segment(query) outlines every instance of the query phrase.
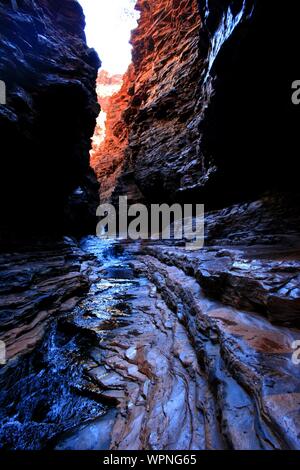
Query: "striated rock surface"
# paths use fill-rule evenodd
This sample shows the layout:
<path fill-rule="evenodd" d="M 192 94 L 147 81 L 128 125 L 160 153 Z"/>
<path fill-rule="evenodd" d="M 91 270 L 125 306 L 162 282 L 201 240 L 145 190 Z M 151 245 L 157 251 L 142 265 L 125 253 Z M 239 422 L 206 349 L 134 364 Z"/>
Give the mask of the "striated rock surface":
<path fill-rule="evenodd" d="M 6 359 L 8 360 L 20 354 L 24 354 L 34 349 L 43 336 L 51 320 L 63 312 L 72 310 L 83 294 L 89 287 L 84 267 L 85 256 L 70 239 L 63 242 L 51 243 L 45 242 L 37 246 L 19 248 L 0 255 L 1 272 L 0 277 L 0 339 L 6 343 Z"/>
<path fill-rule="evenodd" d="M 164 197 L 164 201 L 174 197 L 174 193 L 188 183 L 186 179 L 186 170 L 195 173 L 200 171 L 199 162 L 195 162 L 199 142 L 198 137 L 197 123 L 194 118 L 194 110 L 198 96 L 196 84 L 201 73 L 202 63 L 199 46 L 200 17 L 196 1 L 175 2 L 171 1 L 137 2 L 137 8 L 140 12 L 140 18 L 137 29 L 132 34 L 133 51 L 132 55 L 135 74 L 134 96 L 125 114 L 125 119 L 130 128 L 128 158 L 134 170 L 134 179 L 147 200 L 158 200 Z"/>
<path fill-rule="evenodd" d="M 300 372 L 296 345 L 300 341 L 299 318 L 299 301 L 300 245 L 265 244 L 246 246 L 241 234 L 239 243 L 216 246 L 212 244 L 195 253 L 170 243 L 152 242 L 119 243 L 90 237 L 82 241 L 80 250 L 71 244 L 20 256 L 16 254 L 3 260 L 5 270 L 2 276 L 4 301 L 1 315 L 4 332 L 0 336 L 7 342 L 10 361 L 0 368 L 1 391 L 0 396 L 0 447 L 11 449 L 40 449 L 44 448 L 94 450 L 106 449 L 193 450 L 231 449 L 250 450 L 299 449 L 300 414 L 299 399 Z M 88 274 L 91 286 L 85 297 L 77 298 L 87 286 L 82 276 Z M 226 229 L 226 216 L 215 213 L 216 220 Z M 262 210 L 260 223 L 254 229 L 263 232 L 265 222 Z M 237 210 L 236 206 L 227 212 L 229 219 Z"/>
<path fill-rule="evenodd" d="M 295 358 L 295 345 L 299 339 L 300 272 L 299 199 L 295 170 L 298 111 L 290 102 L 290 87 L 297 70 L 294 34 L 296 8 L 283 11 L 269 6 L 267 2 L 200 0 L 196 2 L 136 2 L 141 15 L 138 27 L 133 34 L 134 93 L 118 124 L 128 127 L 128 143 L 123 154 L 121 173 L 117 181 L 111 180 L 110 197 L 128 193 L 135 184 L 147 202 L 204 202 L 210 211 L 206 215 L 205 249 L 197 252 L 187 252 L 180 243 L 144 243 L 125 247 L 129 263 L 143 286 L 143 290 L 130 286 L 125 312 L 135 317 L 115 326 L 98 353 L 98 363 L 88 371 L 94 385 L 101 390 L 102 398 L 117 403 L 118 414 L 111 430 L 111 449 L 299 449 L 299 393 L 300 375 L 298 362 Z M 70 449 L 81 435 L 79 430 L 61 446 Z M 278 36 L 278 24 L 289 24 L 289 33 Z M 283 47 L 286 52 L 280 59 L 277 52 Z M 164 335 L 163 353 L 161 346 L 162 331 Z"/>
<path fill-rule="evenodd" d="M 36 432 L 24 435 L 33 437 L 30 448 L 42 448 L 46 444 L 58 449 L 179 450 L 241 449 L 246 450 L 298 449 L 300 420 L 299 407 L 300 369 L 293 360 L 294 342 L 300 339 L 299 329 L 272 324 L 258 308 L 261 297 L 261 290 L 252 291 L 252 296 L 258 300 L 250 309 L 212 299 L 205 294 L 206 286 L 202 289 L 202 279 L 196 272 L 197 258 L 178 246 L 175 250 L 161 243 L 120 245 L 90 237 L 83 242 L 82 249 L 97 258 L 88 260 L 91 288 L 87 295 L 71 313 L 63 313 L 51 335 L 51 343 L 47 336 L 37 352 L 27 358 L 32 366 L 40 367 L 42 377 L 50 364 L 59 364 L 60 370 L 67 370 L 64 395 L 53 394 L 46 412 L 34 393 L 32 399 L 24 403 L 18 401 L 17 416 L 23 425 L 17 429 L 15 423 L 5 417 L 0 437 L 6 440 L 8 447 L 24 447 L 23 429 L 29 429 L 29 423 L 33 421 Z M 200 269 L 210 269 L 212 263 L 223 258 L 225 253 L 215 248 L 199 254 Z M 265 270 L 273 261 L 272 249 L 268 247 L 263 255 L 256 252 L 251 261 L 265 263 Z M 60 409 L 66 423 L 73 423 L 72 427 L 64 431 L 53 418 L 56 408 Z M 289 264 L 289 255 L 280 254 L 277 259 L 278 276 Z M 232 248 L 229 255 L 242 265 L 242 256 L 250 256 L 244 250 Z M 43 387 L 45 403 L 53 392 L 52 387 Z M 30 375 L 24 375 L 19 395 L 30 381 Z M 284 307 L 289 294 L 280 292 Z M 77 400 L 76 420 L 72 413 L 72 407 Z M 2 370 L 3 377 L 8 377 L 9 365 Z M 86 407 L 91 411 L 90 419 L 86 422 Z M 8 439 L 14 429 L 14 444 Z M 69 400 L 70 406 L 62 407 L 65 399 Z M 278 277 L 271 281 L 276 289 Z M 37 432 L 37 426 L 44 430 L 44 434 Z M 9 400 L 3 387 L 2 396 Z M 67 369 L 71 357 L 73 366 Z"/>
<path fill-rule="evenodd" d="M 292 249 L 284 251 L 273 247 L 257 248 L 229 247 L 221 249 L 217 247 L 207 248 L 193 255 L 177 247 L 162 250 L 154 248 L 148 252 L 155 256 L 162 262 L 168 265 L 175 265 L 198 280 L 205 293 L 210 297 L 220 300 L 224 303 L 236 307 L 258 312 L 262 315 L 268 317 L 271 322 L 278 323 L 288 326 L 300 326 L 300 293 L 299 286 L 300 276 L 299 250 Z"/>
<path fill-rule="evenodd" d="M 207 212 L 205 221 L 206 225 L 206 244 L 211 245 L 241 245 L 250 247 L 254 245 L 271 245 L 287 249 L 299 247 L 299 229 L 300 225 L 299 194 L 291 193 L 268 194 L 260 199 L 253 202 L 246 202 L 227 207 L 218 211 Z"/>
<path fill-rule="evenodd" d="M 95 208 L 97 204 L 97 183 L 89 164 L 89 145 L 99 107 L 96 102 L 95 83 L 99 62 L 96 52 L 87 47 L 84 32 L 85 21 L 81 6 L 76 0 L 31 1 L 19 0 L 17 10 L 12 9 L 12 2 L 0 1 L 1 32 L 0 45 L 1 54 L 0 79 L 6 83 L 7 103 L 0 107 L 0 122 L 2 151 L 1 166 L 1 200 L 5 202 L 2 217 L 1 238 L 20 237 L 33 233 L 85 232 L 95 228 Z"/>
<path fill-rule="evenodd" d="M 203 382 L 199 399 L 198 413 L 202 410 L 205 424 L 206 448 L 256 449 L 266 449 L 299 448 L 299 368 L 292 362 L 293 342 L 299 338 L 299 330 L 290 330 L 273 326 L 259 315 L 228 307 L 223 304 L 207 298 L 193 277 L 184 273 L 184 264 L 179 268 L 161 263 L 155 255 L 143 258 L 144 269 L 158 288 L 167 304 L 177 315 L 188 331 L 198 358 Z M 217 441 L 218 435 L 222 437 L 221 441 Z M 255 294 L 259 297 L 259 291 Z"/>
<path fill-rule="evenodd" d="M 45 244 L 1 255 L 0 341 L 5 341 L 8 362 L 0 366 L 0 447 L 6 449 L 109 449 L 190 450 L 207 449 L 272 450 L 300 448 L 300 368 L 299 363 L 300 319 L 300 274 L 299 197 L 295 195 L 292 139 L 288 139 L 294 129 L 296 112 L 289 107 L 289 73 L 294 72 L 287 54 L 279 57 L 279 41 L 286 47 L 291 37 L 278 35 L 278 25 L 285 20 L 292 28 L 295 11 L 269 8 L 265 2 L 219 0 L 194 1 L 137 1 L 141 16 L 137 30 L 133 34 L 133 63 L 123 81 L 122 88 L 102 104 L 107 110 L 106 139 L 93 150 L 93 165 L 101 182 L 102 201 L 113 200 L 119 194 L 127 194 L 130 200 L 206 202 L 208 207 L 223 207 L 207 213 L 204 250 L 187 252 L 182 241 L 121 243 L 86 237 L 79 248 L 71 242 Z M 55 68 L 68 95 L 77 125 L 85 115 L 75 113 L 86 106 L 85 90 L 78 103 L 77 89 L 83 82 L 73 83 L 67 73 L 90 74 L 92 64 L 78 59 L 78 53 L 94 57 L 81 42 L 82 27 L 77 2 L 39 2 L 36 19 L 31 10 L 28 21 L 46 28 L 43 37 L 47 39 L 52 15 L 67 39 L 58 56 L 65 61 L 74 36 L 77 44 L 64 76 Z M 28 2 L 19 2 L 20 11 L 4 10 L 8 21 L 17 22 L 28 15 Z M 81 206 L 82 186 L 76 184 L 71 203 Z M 288 132 L 281 129 L 276 112 L 290 125 Z M 57 143 L 54 138 L 45 150 L 47 158 Z M 265 119 L 271 124 L 271 131 L 265 129 Z M 63 148 L 68 156 L 70 141 Z M 264 95 L 268 83 L 271 95 Z M 110 87 L 110 77 L 102 77 Z M 274 102 L 274 91 L 281 90 Z M 275 191 L 288 188 L 290 193 Z M 49 112 L 49 98 L 44 106 Z M 260 192 L 273 189 L 263 196 Z"/>
<path fill-rule="evenodd" d="M 185 201 L 204 200 L 211 207 L 221 207 L 247 199 L 256 199 L 266 190 L 298 190 L 295 174 L 297 124 L 299 117 L 299 107 L 293 106 L 291 100 L 291 84 L 297 75 L 296 46 L 293 37 L 297 7 L 285 9 L 283 17 L 279 8 L 270 8 L 266 2 L 244 1 L 152 1 L 137 1 L 136 7 L 140 12 L 138 27 L 132 32 L 134 82 L 123 102 L 118 102 L 119 112 L 117 127 L 128 136 L 128 143 L 122 145 L 121 156 L 116 142 L 116 159 L 116 178 L 106 182 L 102 171 L 98 172 L 98 178 L 105 181 L 105 187 L 111 186 L 107 194 L 123 194 L 136 188 L 136 195 L 142 193 L 147 201 Z M 278 24 L 289 25 L 287 33 L 281 38 L 276 29 Z M 100 151 L 97 157 L 101 168 L 107 166 L 105 154 Z M 283 48 L 286 52 L 278 62 L 278 50 Z M 128 93 L 133 95 L 128 102 Z M 113 120 L 112 129 L 117 126 Z"/>
<path fill-rule="evenodd" d="M 112 95 L 108 100 L 104 94 L 111 93 L 111 83 L 108 84 L 110 88 L 107 90 L 107 78 L 106 74 L 100 73 L 98 80 L 98 94 L 102 109 L 106 112 L 105 127 L 105 139 L 102 138 L 103 134 L 100 127 L 104 124 L 98 124 L 94 136 L 94 142 L 93 149 L 91 153 L 91 164 L 94 169 L 100 184 L 100 196 L 101 202 L 106 202 L 110 200 L 118 180 L 124 169 L 124 153 L 128 143 L 128 128 L 122 119 L 123 113 L 127 107 L 130 99 L 130 90 L 132 86 L 134 74 L 134 69 L 130 66 L 127 72 L 123 77 L 120 90 Z M 111 79 L 115 82 L 117 77 Z M 115 89 L 115 83 L 112 88 Z M 99 117 L 101 120 L 101 113 Z"/>
<path fill-rule="evenodd" d="M 99 181 L 104 185 L 103 191 L 105 201 L 113 194 L 122 194 L 129 193 L 129 198 L 133 200 L 142 199 L 141 192 L 147 200 L 160 199 L 163 195 L 168 199 L 173 196 L 174 190 L 187 183 L 184 168 L 199 173 L 199 163 L 195 161 L 198 150 L 198 137 L 197 123 L 194 119 L 194 108 L 198 98 L 195 84 L 199 78 L 202 67 L 202 62 L 198 45 L 199 41 L 200 19 L 196 0 L 179 2 L 169 0 L 152 2 L 137 1 L 136 9 L 141 13 L 137 28 L 132 34 L 131 42 L 133 47 L 132 64 L 124 78 L 122 92 L 111 99 L 110 106 L 113 119 L 107 121 L 108 136 L 103 146 L 93 157 L 94 164 Z M 111 167 L 107 171 L 108 162 L 112 162 Z M 107 179 L 109 174 L 113 174 L 112 178 Z"/>

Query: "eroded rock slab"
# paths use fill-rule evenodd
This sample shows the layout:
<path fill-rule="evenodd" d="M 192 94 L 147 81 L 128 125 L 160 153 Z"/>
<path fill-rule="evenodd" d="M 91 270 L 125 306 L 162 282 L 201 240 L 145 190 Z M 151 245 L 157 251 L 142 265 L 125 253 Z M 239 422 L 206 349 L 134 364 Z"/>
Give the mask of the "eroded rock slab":
<path fill-rule="evenodd" d="M 0 254 L 1 271 L 0 276 L 0 339 L 6 343 L 6 356 L 8 360 L 19 354 L 31 351 L 42 338 L 49 321 L 64 312 L 70 311 L 74 308 L 80 297 L 89 288 L 84 266 L 86 256 L 71 240 L 67 239 L 63 242 L 50 243 L 35 247 L 34 246 Z"/>
<path fill-rule="evenodd" d="M 300 369 L 292 360 L 294 341 L 300 338 L 299 330 L 276 327 L 259 315 L 225 306 L 221 303 L 207 298 L 196 280 L 192 277 L 187 275 L 179 268 L 162 263 L 154 256 L 143 258 L 144 270 L 157 286 L 167 304 L 178 316 L 185 325 L 191 337 L 209 387 L 213 392 L 223 435 L 229 447 L 237 449 L 257 449 L 299 448 L 300 402 L 299 401 Z"/>
<path fill-rule="evenodd" d="M 287 326 L 300 326 L 300 292 L 299 288 L 300 282 L 300 252 L 296 249 L 287 248 L 284 250 L 277 247 L 254 247 L 250 248 L 242 247 L 217 247 L 205 248 L 199 252 L 193 253 L 179 247 L 173 248 L 152 246 L 145 249 L 145 251 L 155 256 L 163 262 L 169 265 L 174 265 L 196 278 L 207 295 L 233 307 L 242 308 L 258 312 L 267 317 L 274 323 L 280 323 Z"/>
<path fill-rule="evenodd" d="M 90 289 L 71 310 L 60 309 L 49 317 L 44 339 L 39 341 L 31 353 L 13 358 L 0 371 L 1 391 L 0 398 L 1 420 L 0 445 L 5 448 L 30 449 L 52 448 L 61 449 L 173 450 L 224 449 L 298 449 L 300 422 L 300 368 L 293 359 L 295 341 L 300 341 L 300 329 L 273 324 L 262 310 L 238 307 L 234 290 L 230 289 L 228 280 L 218 285 L 220 275 L 210 273 L 209 267 L 235 277 L 242 271 L 246 278 L 256 272 L 253 268 L 245 270 L 245 254 L 249 257 L 247 263 L 260 263 L 260 270 L 271 282 L 273 261 L 283 268 L 277 275 L 290 275 L 291 252 L 288 260 L 268 259 L 265 247 L 261 257 L 257 259 L 257 252 L 233 248 L 211 248 L 191 254 L 179 247 L 157 244 L 103 242 L 93 236 L 82 241 L 81 248 L 86 254 L 81 260 L 91 283 Z M 68 268 L 64 282 L 69 286 L 69 271 L 73 272 L 74 265 L 66 263 L 70 248 L 57 260 L 57 253 L 48 254 L 53 278 L 46 272 L 46 278 L 35 284 L 52 298 L 54 285 L 61 282 L 63 257 Z M 213 292 L 207 295 L 208 289 L 202 272 L 204 268 L 223 292 L 224 298 L 212 298 Z M 14 288 L 21 301 L 30 281 L 24 276 Z M 40 259 L 28 257 L 27 261 L 38 280 Z M 262 303 L 266 289 L 251 291 L 253 296 Z M 9 264 L 6 279 L 12 274 L 13 267 Z M 56 302 L 62 302 L 58 287 Z M 19 331 L 26 338 L 24 324 Z M 23 314 L 32 314 L 25 309 Z"/>
<path fill-rule="evenodd" d="M 201 286 L 201 280 L 193 270 L 193 258 L 187 256 L 185 251 L 164 246 L 144 246 L 129 243 L 121 257 L 99 272 L 100 279 L 92 290 L 93 296 L 85 300 L 71 321 L 78 328 L 91 331 L 95 336 L 96 345 L 89 353 L 93 361 L 86 368 L 86 376 L 90 384 L 88 388 L 107 404 L 117 408 L 116 420 L 110 430 L 110 449 L 279 449 L 299 447 L 300 408 L 299 403 L 300 369 L 292 360 L 294 342 L 300 339 L 299 330 L 272 325 L 266 317 L 256 312 L 229 306 L 222 302 L 208 298 Z M 208 251 L 211 258 L 222 259 L 224 253 L 217 257 L 218 249 Z M 76 430 L 68 442 L 75 442 L 82 431 Z M 204 262 L 199 251 L 195 257 L 200 265 Z M 119 274 L 112 278 L 111 273 Z"/>

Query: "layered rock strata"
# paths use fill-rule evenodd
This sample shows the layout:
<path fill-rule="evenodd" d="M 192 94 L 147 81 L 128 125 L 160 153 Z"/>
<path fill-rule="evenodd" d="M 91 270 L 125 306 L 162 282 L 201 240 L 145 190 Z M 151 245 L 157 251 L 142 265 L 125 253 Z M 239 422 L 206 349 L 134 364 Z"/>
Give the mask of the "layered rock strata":
<path fill-rule="evenodd" d="M 84 267 L 85 256 L 70 239 L 63 242 L 51 243 L 43 243 L 40 247 L 34 246 L 0 254 L 1 273 L 0 278 L 0 340 L 5 342 L 6 348 L 6 360 L 9 360 L 21 354 L 25 354 L 33 350 L 41 340 L 51 321 L 64 312 L 71 311 L 89 286 Z"/>
<path fill-rule="evenodd" d="M 185 177 L 183 168 L 190 168 L 190 171 L 199 171 L 199 164 L 194 161 L 197 155 L 198 141 L 197 120 L 194 119 L 194 108 L 198 98 L 195 84 L 199 78 L 202 68 L 202 61 L 198 46 L 199 42 L 200 18 L 196 2 L 183 2 L 163 1 L 149 2 L 137 1 L 136 9 L 141 13 L 137 28 L 132 34 L 131 42 L 133 47 L 132 64 L 125 75 L 122 93 L 111 99 L 110 106 L 113 114 L 117 106 L 120 111 L 111 122 L 107 122 L 109 136 L 103 147 L 99 149 L 93 157 L 98 178 L 109 190 L 104 189 L 104 200 L 114 195 L 129 193 L 131 199 L 136 201 L 142 199 L 142 194 L 147 200 L 158 199 L 163 195 L 171 195 L 176 188 L 182 184 Z M 114 174 L 113 178 L 107 181 L 106 171 L 109 166 L 108 160 L 113 163 L 107 174 Z M 111 134 L 115 135 L 112 141 Z"/>
<path fill-rule="evenodd" d="M 124 153 L 128 143 L 128 128 L 122 120 L 122 116 L 130 101 L 130 91 L 133 81 L 133 68 L 130 66 L 128 72 L 124 75 L 122 84 L 120 90 L 112 95 L 109 100 L 104 100 L 103 109 L 106 113 L 105 126 L 105 138 L 99 142 L 97 138 L 101 132 L 101 128 L 98 124 L 94 136 L 94 143 L 91 155 L 91 164 L 94 169 L 98 179 L 101 183 L 100 190 L 100 196 L 101 202 L 106 202 L 110 201 L 119 177 L 124 172 Z M 98 94 L 101 103 L 103 101 L 101 87 Z M 100 84 L 104 81 L 100 71 Z"/>
<path fill-rule="evenodd" d="M 259 307 L 262 297 L 259 285 L 252 292 L 253 303 L 245 308 L 235 303 L 235 294 L 228 291 L 225 303 L 206 295 L 206 285 L 202 288 L 202 277 L 197 275 L 195 267 L 206 269 L 214 282 L 211 266 L 223 257 L 224 253 L 215 247 L 196 257 L 180 247 L 173 249 L 163 244 L 102 245 L 97 239 L 88 239 L 86 249 L 105 261 L 101 268 L 97 262 L 91 261 L 93 282 L 90 292 L 79 308 L 66 318 L 65 330 L 90 337 L 91 345 L 85 360 L 85 378 L 79 388 L 81 393 L 96 397 L 105 405 L 111 407 L 102 417 L 81 426 L 59 438 L 56 444 L 56 449 L 75 449 L 108 448 L 120 450 L 210 450 L 231 449 L 250 450 L 299 449 L 299 366 L 297 366 L 294 345 L 300 338 L 299 330 L 272 324 Z M 256 252 L 252 257 L 252 263 L 265 263 L 265 269 L 273 262 L 274 250 L 268 246 L 263 254 Z M 241 268 L 249 254 L 240 249 L 232 248 L 227 251 Z M 283 275 L 279 268 L 289 269 L 289 255 L 280 254 L 277 259 L 278 276 Z M 282 309 L 286 308 L 289 302 L 288 293 L 281 291 Z M 275 290 L 279 280 L 277 276 L 271 281 Z M 247 278 L 247 273 L 242 271 L 243 279 Z M 248 275 L 251 284 L 253 273 Z"/>
<path fill-rule="evenodd" d="M 124 194 L 135 185 L 137 194 L 142 193 L 147 201 L 204 201 L 211 207 L 221 207 L 247 199 L 257 199 L 264 190 L 298 190 L 294 168 L 297 129 L 300 108 L 291 103 L 291 85 L 298 73 L 296 59 L 297 52 L 293 36 L 297 7 L 286 10 L 282 19 L 280 9 L 270 8 L 265 2 L 243 1 L 186 1 L 166 1 L 137 1 L 136 7 L 140 13 L 137 29 L 132 32 L 132 64 L 135 76 L 133 85 L 126 89 L 124 103 L 119 103 L 120 117 L 117 127 L 128 136 L 128 144 L 116 153 L 117 177 L 105 183 L 111 186 L 107 194 Z M 290 26 L 281 40 L 276 32 L 276 25 L 282 23 Z M 101 151 L 96 156 L 100 165 L 107 166 L 106 153 Z M 286 51 L 278 65 L 278 51 L 281 47 Z M 99 171 L 98 178 L 105 180 L 105 176 Z M 282 164 L 283 154 L 286 164 Z"/>
<path fill-rule="evenodd" d="M 31 257 L 14 255 L 16 263 L 31 263 L 35 276 L 16 278 L 15 288 L 10 282 L 16 271 L 6 258 L 7 271 L 4 277 L 5 293 L 10 302 L 5 308 L 17 308 L 18 315 L 2 314 L 6 334 L 11 360 L 1 370 L 1 420 L 0 445 L 9 448 L 43 448 L 97 450 L 106 449 L 130 450 L 135 449 L 163 450 L 234 449 L 253 450 L 298 449 L 300 424 L 299 405 L 299 298 L 300 246 L 291 227 L 291 243 L 284 244 L 276 238 L 282 229 L 279 224 L 272 240 L 270 235 L 264 243 L 248 245 L 248 237 L 268 232 L 268 203 L 255 203 L 260 222 L 250 227 L 253 205 L 237 206 L 210 215 L 207 231 L 210 244 L 198 252 L 189 252 L 180 244 L 156 242 L 130 243 L 103 242 L 93 237 L 83 240 L 80 252 L 73 244 L 48 254 L 50 273 L 44 270 L 44 253 Z M 251 230 L 236 234 L 233 240 L 225 239 L 227 227 L 240 211 Z M 80 301 L 78 295 L 86 285 L 82 280 L 82 273 L 88 274 L 91 288 Z M 212 234 L 217 225 L 223 243 L 215 245 Z M 44 340 L 38 333 L 44 322 L 49 322 Z M 51 373 L 57 370 L 64 371 L 59 381 Z M 81 258 L 81 268 L 71 254 L 75 250 L 76 259 Z M 46 379 L 42 387 L 39 377 Z"/>
<path fill-rule="evenodd" d="M 207 213 L 204 250 L 189 253 L 182 242 L 134 243 L 102 242 L 92 237 L 83 240 L 80 251 L 71 241 L 3 255 L 1 326 L 1 339 L 7 345 L 8 361 L 0 370 L 0 447 L 7 449 L 141 449 L 158 450 L 235 449 L 254 450 L 300 449 L 299 290 L 300 257 L 299 220 L 299 202 L 295 196 L 290 131 L 294 129 L 296 112 L 289 107 L 289 96 L 279 87 L 289 88 L 289 76 L 294 70 L 288 54 L 278 59 L 278 40 L 287 46 L 290 36 L 278 36 L 278 24 L 284 21 L 292 28 L 295 11 L 269 8 L 266 2 L 199 0 L 202 23 L 195 2 L 138 2 L 141 18 L 133 39 L 133 65 L 124 80 L 123 88 L 111 98 L 108 111 L 107 134 L 100 160 L 93 162 L 103 184 L 103 200 L 113 200 L 119 194 L 127 194 L 135 201 L 144 196 L 147 201 L 194 200 L 203 195 L 208 206 L 223 206 L 222 210 Z M 67 29 L 66 37 L 80 34 L 78 18 L 73 22 L 75 2 L 63 2 L 62 12 L 54 1 L 45 16 L 47 34 L 51 15 L 55 13 L 55 23 Z M 286 189 L 288 184 L 291 193 L 275 196 L 273 191 L 255 202 L 240 202 L 262 190 Z M 280 128 L 275 111 L 281 112 L 291 126 L 287 132 Z M 69 67 L 77 64 L 82 74 L 86 68 L 78 58 L 77 42 Z M 9 21 L 23 18 L 21 11 L 8 13 Z M 284 163 L 277 159 L 285 141 Z M 269 120 L 272 132 L 264 130 L 264 120 Z M 82 190 L 79 186 L 75 194 L 80 202 Z M 274 90 L 281 89 L 275 103 Z M 17 2 L 26 11 L 28 3 Z M 40 1 L 43 13 L 48 4 Z M 269 73 L 275 73 L 270 86 Z M 267 83 L 271 94 L 265 97 Z"/>
<path fill-rule="evenodd" d="M 99 108 L 96 101 L 95 86 L 99 60 L 95 51 L 87 47 L 84 32 L 85 21 L 81 6 L 75 0 L 53 1 L 28 1 L 18 0 L 18 9 L 13 9 L 10 2 L 0 1 L 1 32 L 0 45 L 1 52 L 0 79 L 6 83 L 6 105 L 0 105 L 1 147 L 2 145 L 0 196 L 5 203 L 2 213 L 2 238 L 19 237 L 34 233 L 84 232 L 94 229 L 98 190 L 96 180 L 89 166 L 89 152 L 90 142 Z"/>

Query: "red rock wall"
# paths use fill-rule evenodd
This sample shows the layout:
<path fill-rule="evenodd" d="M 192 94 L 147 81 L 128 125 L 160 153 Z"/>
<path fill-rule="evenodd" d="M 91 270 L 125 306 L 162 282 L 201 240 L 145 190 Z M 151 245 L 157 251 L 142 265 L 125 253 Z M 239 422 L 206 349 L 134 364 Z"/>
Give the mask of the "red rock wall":
<path fill-rule="evenodd" d="M 110 75 L 106 70 L 102 70 L 98 73 L 96 90 L 99 104 L 101 108 L 101 111 L 97 119 L 97 124 L 94 133 L 92 141 L 91 162 L 91 166 L 94 167 L 97 160 L 97 155 L 105 137 L 106 133 L 106 124 L 107 114 L 109 110 L 111 97 L 119 91 L 123 83 L 123 75 Z"/>
<path fill-rule="evenodd" d="M 196 85 L 200 75 L 202 66 L 199 51 L 199 41 L 200 19 L 196 0 L 190 1 L 167 0 L 167 1 L 138 2 L 138 8 L 141 12 L 141 20 L 132 37 L 133 51 L 133 62 L 136 74 L 134 103 L 130 103 L 132 108 L 129 112 L 130 138 L 130 159 L 135 168 L 135 180 L 148 200 L 168 200 L 176 187 L 180 190 L 194 183 L 190 176 L 193 168 L 194 176 L 202 167 L 196 159 L 198 141 L 197 122 L 195 118 L 195 107 L 197 100 Z M 187 166 L 191 169 L 188 173 L 184 170 Z"/>
<path fill-rule="evenodd" d="M 119 91 L 111 96 L 108 100 L 100 95 L 99 99 L 102 109 L 107 113 L 105 127 L 105 139 L 103 142 L 100 137 L 100 143 L 97 142 L 97 138 L 102 132 L 98 124 L 96 128 L 94 136 L 94 143 L 91 155 L 91 164 L 95 172 L 100 183 L 100 197 L 102 202 L 109 201 L 117 181 L 122 172 L 125 152 L 128 142 L 128 128 L 123 119 L 123 113 L 127 107 L 131 98 L 129 94 L 133 82 L 134 70 L 130 66 L 123 78 L 123 83 Z M 105 78 L 100 72 L 97 84 L 102 86 L 106 83 Z"/>
<path fill-rule="evenodd" d="M 196 0 L 190 1 L 147 1 L 138 0 L 136 8 L 140 11 L 140 18 L 137 29 L 133 32 L 131 40 L 133 48 L 133 64 L 125 75 L 124 84 L 120 93 L 111 99 L 107 122 L 107 135 L 104 145 L 93 154 L 92 161 L 101 185 L 101 200 L 109 199 L 117 186 L 116 193 L 127 193 L 131 199 L 140 199 L 139 187 L 148 199 L 160 197 L 161 192 L 168 194 L 171 190 L 175 178 L 180 187 L 193 184 L 182 168 L 186 165 L 197 171 L 200 163 L 195 161 L 198 139 L 194 117 L 194 109 L 197 98 L 195 84 L 201 71 L 201 61 L 199 57 L 199 39 L 200 19 Z"/>
<path fill-rule="evenodd" d="M 147 201 L 204 201 L 213 209 L 248 199 L 257 199 L 267 190 L 283 191 L 298 188 L 294 163 L 297 159 L 297 108 L 291 105 L 291 84 L 299 74 L 296 60 L 297 52 L 293 32 L 297 29 L 295 7 L 282 11 L 262 1 L 210 0 L 187 1 L 169 0 L 138 0 L 136 5 L 141 14 L 138 26 L 132 35 L 134 79 L 133 96 L 129 99 L 126 92 L 126 106 L 123 102 L 118 126 L 126 130 L 128 141 L 116 158 L 111 158 L 118 166 L 113 172 L 118 177 L 104 183 L 105 194 L 143 194 Z M 109 155 L 100 151 L 98 155 L 101 169 L 97 174 L 102 182 L 107 164 L 100 161 Z M 278 34 L 277 24 L 293 25 L 283 34 Z M 278 58 L 278 52 L 281 48 L 286 52 Z M 285 165 L 281 162 L 285 155 Z"/>

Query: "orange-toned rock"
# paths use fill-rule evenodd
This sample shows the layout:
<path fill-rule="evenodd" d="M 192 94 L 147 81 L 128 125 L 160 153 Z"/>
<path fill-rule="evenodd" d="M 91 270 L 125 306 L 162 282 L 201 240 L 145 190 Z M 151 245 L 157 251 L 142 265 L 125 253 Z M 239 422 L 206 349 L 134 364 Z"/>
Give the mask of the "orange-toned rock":
<path fill-rule="evenodd" d="M 123 81 L 123 75 L 110 75 L 106 70 L 101 70 L 98 75 L 97 80 L 97 84 L 96 88 L 98 100 L 98 102 L 102 108 L 97 120 L 97 123 L 93 137 L 92 144 L 91 163 L 94 164 L 94 159 L 97 158 L 97 152 L 105 137 L 106 127 L 106 120 L 110 102 L 111 97 L 119 91 L 122 85 Z"/>
<path fill-rule="evenodd" d="M 186 180 L 184 168 L 190 166 L 196 176 L 199 162 L 195 162 L 199 137 L 194 110 L 197 101 L 196 84 L 202 68 L 202 63 L 199 56 L 199 33 L 201 22 L 196 0 L 179 2 L 171 0 L 149 1 L 138 0 L 135 8 L 141 12 L 138 27 L 133 31 L 131 41 L 133 48 L 133 63 L 125 75 L 122 90 L 110 99 L 106 127 L 107 136 L 103 145 L 93 149 L 92 156 L 92 165 L 96 172 L 101 185 L 101 199 L 105 201 L 110 199 L 116 188 L 116 194 L 127 194 L 130 199 L 139 199 L 141 195 L 138 187 L 148 199 L 159 198 L 162 192 L 168 193 L 174 186 L 174 178 L 178 182 L 177 186 L 189 185 L 190 181 Z"/>
<path fill-rule="evenodd" d="M 109 200 L 115 186 L 115 183 L 122 170 L 122 165 L 124 158 L 124 152 L 128 142 L 128 129 L 122 118 L 122 114 L 128 105 L 130 98 L 130 88 L 132 87 L 134 72 L 131 66 L 123 78 L 119 75 L 110 77 L 106 72 L 100 72 L 97 83 L 97 89 L 98 97 L 102 110 L 106 114 L 104 123 L 100 113 L 97 125 L 93 139 L 93 148 L 91 152 L 91 163 L 101 184 L 100 195 L 102 202 Z"/>
<path fill-rule="evenodd" d="M 242 2 L 211 0 L 138 0 L 136 8 L 141 12 L 138 26 L 132 33 L 132 59 L 135 75 L 133 94 L 118 126 L 127 127 L 128 141 L 123 157 L 126 161 L 120 177 L 110 182 L 118 187 L 110 189 L 109 194 L 127 194 L 135 184 L 149 202 L 201 201 L 212 207 L 224 206 L 247 199 L 258 199 L 265 190 L 298 188 L 293 169 L 296 160 L 297 110 L 291 103 L 289 92 L 293 77 L 297 76 L 295 57 L 298 53 L 290 48 L 296 43 L 292 35 L 298 26 L 289 27 L 287 33 L 281 37 L 277 33 L 277 25 L 282 23 L 293 25 L 297 15 L 288 11 L 282 12 L 263 3 L 246 0 Z M 278 66 L 278 49 L 291 51 L 282 57 L 282 62 Z M 282 154 L 289 161 L 282 166 Z M 99 159 L 108 157 L 100 152 Z"/>

